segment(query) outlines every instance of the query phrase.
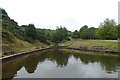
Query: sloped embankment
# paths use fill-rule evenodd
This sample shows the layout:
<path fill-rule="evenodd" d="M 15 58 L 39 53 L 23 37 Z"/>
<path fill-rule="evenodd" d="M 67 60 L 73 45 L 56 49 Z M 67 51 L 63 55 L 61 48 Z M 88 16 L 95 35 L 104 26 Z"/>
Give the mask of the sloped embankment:
<path fill-rule="evenodd" d="M 0 30 L 2 34 L 2 42 L 1 40 L 2 46 L 2 55 L 4 56 L 14 54 L 20 52 L 31 50 L 32 50 L 39 47 L 47 47 L 48 45 L 40 41 L 41 37 L 39 37 L 39 40 L 35 37 L 39 35 L 37 35 L 36 27 L 35 29 L 34 25 L 30 25 L 23 27 L 18 25 L 17 22 L 10 18 L 4 9 L 1 9 L 0 10 L 2 10 L 2 14 L 1 12 L 0 15 L 2 15 L 2 20 L 1 18 L 2 22 L 2 25 L 0 27 L 3 29 L 1 30 Z"/>

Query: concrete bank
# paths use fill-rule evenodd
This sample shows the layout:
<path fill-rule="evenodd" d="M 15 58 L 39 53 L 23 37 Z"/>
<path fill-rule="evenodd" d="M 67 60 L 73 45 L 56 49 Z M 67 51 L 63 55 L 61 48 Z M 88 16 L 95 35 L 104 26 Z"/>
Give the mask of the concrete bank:
<path fill-rule="evenodd" d="M 76 50 L 88 52 L 96 52 L 109 54 L 114 54 L 119 55 L 120 53 L 119 49 L 118 51 L 112 50 L 108 50 L 96 49 L 87 49 L 77 48 L 73 48 L 66 46 L 54 46 L 56 47 L 51 47 L 52 49 L 56 48 L 57 49 L 63 49 Z"/>
<path fill-rule="evenodd" d="M 4 60 L 9 59 L 15 57 L 24 55 L 30 53 L 41 51 L 50 49 L 52 48 L 40 48 L 42 49 L 37 49 L 29 51 L 25 51 L 25 52 L 18 53 L 6 56 L 0 58 L 0 60 Z"/>
<path fill-rule="evenodd" d="M 115 54 L 119 55 L 120 53 L 120 51 L 107 50 L 100 50 L 90 49 L 92 50 L 88 49 L 90 50 L 86 49 L 74 48 L 65 47 L 60 49 L 65 49 L 76 50 L 83 51 L 94 52 L 98 52 L 111 54 Z"/>
<path fill-rule="evenodd" d="M 67 47 L 59 46 L 58 50 L 59 49 L 63 49 L 76 50 L 83 51 L 87 52 L 85 51 L 90 52 L 98 52 L 102 53 L 111 54 L 119 55 L 120 53 L 120 51 L 106 50 L 95 50 L 91 49 L 91 50 L 86 49 L 74 48 Z M 27 54 L 36 52 L 50 49 L 55 49 L 52 47 L 50 48 L 45 48 L 37 49 L 29 51 L 18 53 L 11 55 L 3 57 L 0 58 L 0 60 L 5 60 L 19 56 L 26 55 Z"/>

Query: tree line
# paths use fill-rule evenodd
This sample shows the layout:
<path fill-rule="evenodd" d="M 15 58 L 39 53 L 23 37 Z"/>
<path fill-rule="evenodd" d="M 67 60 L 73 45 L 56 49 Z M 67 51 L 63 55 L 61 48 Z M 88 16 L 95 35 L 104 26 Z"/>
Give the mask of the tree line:
<path fill-rule="evenodd" d="M 72 37 L 77 39 L 81 38 L 82 39 L 95 39 L 110 40 L 115 40 L 120 38 L 120 33 L 119 35 L 120 27 L 120 23 L 118 26 L 115 21 L 115 20 L 107 18 L 108 19 L 106 19 L 101 23 L 100 24 L 98 28 L 92 27 L 89 28 L 87 25 L 85 25 L 79 30 L 80 31 L 76 30 L 73 32 L 73 36 Z"/>
<path fill-rule="evenodd" d="M 63 27 L 57 27 L 57 29 L 56 29 L 54 34 L 52 38 L 53 40 L 53 42 L 59 42 L 63 40 L 70 40 L 70 38 L 79 39 L 92 39 L 107 40 L 115 40 L 120 39 L 120 33 L 119 35 L 120 29 L 120 23 L 118 26 L 114 19 L 110 19 L 108 18 L 106 19 L 102 22 L 100 24 L 98 28 L 92 27 L 89 28 L 87 25 L 85 25 L 82 27 L 81 27 L 79 31 L 77 30 L 73 31 L 75 32 L 68 31 L 65 27 L 61 28 Z"/>
<path fill-rule="evenodd" d="M 56 30 L 47 29 L 43 29 L 35 28 L 34 24 L 25 25 L 19 26 L 17 22 L 16 22 L 8 16 L 5 10 L 3 8 L 2 10 L 2 35 L 3 39 L 8 40 L 10 42 L 15 41 L 13 40 L 16 36 L 16 38 L 27 41 L 30 43 L 34 43 L 35 41 L 39 41 L 47 44 L 54 43 L 58 43 L 64 40 L 70 40 L 71 38 L 78 39 L 96 39 L 111 40 L 109 39 L 113 40 L 120 39 L 120 33 L 119 35 L 120 27 L 120 23 L 118 26 L 114 19 L 108 19 L 108 18 L 103 21 L 99 26 L 98 28 L 94 27 L 89 27 L 86 25 L 84 25 L 84 26 L 79 29 L 81 30 L 75 30 L 74 32 L 68 31 L 66 27 L 62 27 L 62 26 L 56 28 Z"/>

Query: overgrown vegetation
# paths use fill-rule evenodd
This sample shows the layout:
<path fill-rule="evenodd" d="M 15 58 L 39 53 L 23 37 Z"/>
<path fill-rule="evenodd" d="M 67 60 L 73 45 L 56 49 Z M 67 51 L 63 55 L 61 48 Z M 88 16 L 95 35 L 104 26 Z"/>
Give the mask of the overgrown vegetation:
<path fill-rule="evenodd" d="M 77 39 L 87 40 L 91 39 L 104 40 L 115 40 L 120 39 L 120 34 L 118 34 L 120 30 L 120 25 L 117 25 L 115 21 L 112 19 L 106 19 L 102 22 L 98 28 L 94 27 L 89 27 L 86 25 L 85 25 L 79 30 L 80 31 L 76 30 L 73 32 L 67 30 L 67 28 L 61 26 L 56 29 L 57 30 L 45 29 L 39 29 L 34 26 L 34 24 L 23 25 L 19 26 L 14 20 L 10 18 L 4 9 L 0 9 L 2 10 L 2 32 L 3 44 L 3 48 L 10 48 L 17 51 L 23 51 L 19 49 L 24 49 L 26 50 L 35 47 L 44 46 L 52 44 L 57 44 L 61 42 L 67 41 L 69 42 L 70 40 Z M 82 42 L 81 40 L 80 42 Z M 91 46 L 90 44 L 89 46 Z M 30 47 L 27 47 L 28 46 Z"/>
<path fill-rule="evenodd" d="M 79 31 L 75 30 L 73 34 L 73 38 L 79 39 L 77 38 L 86 39 L 95 39 L 110 40 L 116 40 L 120 38 L 119 32 L 117 31 L 120 31 L 120 25 L 117 25 L 115 21 L 112 19 L 108 19 L 108 18 L 103 21 L 105 22 L 102 22 L 98 28 L 92 27 L 88 28 L 88 26 L 86 25 L 82 27 Z"/>
<path fill-rule="evenodd" d="M 46 38 L 46 36 L 44 32 L 41 31 L 43 30 L 36 29 L 34 25 L 32 24 L 19 26 L 14 20 L 10 18 L 4 9 L 2 9 L 2 48 L 3 52 L 6 51 L 10 51 L 14 50 L 16 54 L 16 52 L 18 52 L 30 50 L 35 49 L 37 47 L 47 47 L 49 43 Z"/>

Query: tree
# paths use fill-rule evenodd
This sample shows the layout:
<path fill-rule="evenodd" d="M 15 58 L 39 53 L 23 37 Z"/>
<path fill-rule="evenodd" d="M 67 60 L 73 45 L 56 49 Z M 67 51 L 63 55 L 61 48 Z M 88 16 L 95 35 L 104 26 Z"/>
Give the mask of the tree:
<path fill-rule="evenodd" d="M 117 29 L 116 33 L 117 31 L 117 38 L 120 39 L 120 24 L 118 24 Z"/>
<path fill-rule="evenodd" d="M 101 33 L 100 30 L 101 32 L 100 28 L 96 28 L 95 31 L 95 39 L 101 39 L 101 35 L 99 34 Z"/>
<path fill-rule="evenodd" d="M 85 25 L 79 30 L 81 38 L 84 39 L 88 39 L 89 38 L 88 33 L 89 35 L 88 31 L 88 27 L 89 26 Z"/>
<path fill-rule="evenodd" d="M 77 39 L 80 38 L 80 35 L 78 31 L 76 29 L 73 33 L 73 38 Z"/>
<path fill-rule="evenodd" d="M 33 24 L 29 24 L 25 31 L 26 32 L 26 36 L 30 39 L 27 40 L 32 41 L 33 41 L 37 39 L 37 32 L 35 26 Z"/>
<path fill-rule="evenodd" d="M 92 27 L 88 29 L 88 38 L 90 39 L 94 39 L 95 37 L 95 29 L 96 28 Z"/>
<path fill-rule="evenodd" d="M 56 27 L 58 28 L 52 33 L 51 41 L 55 43 L 58 43 L 62 41 L 62 40 L 66 40 L 68 37 L 68 30 L 64 27 L 65 28 L 60 27 Z"/>
<path fill-rule="evenodd" d="M 37 40 L 38 40 L 44 43 L 47 43 L 47 38 L 44 31 L 38 29 L 36 30 L 37 32 Z"/>
<path fill-rule="evenodd" d="M 104 20 L 105 21 L 101 23 L 97 31 L 98 31 L 97 34 L 99 34 L 99 38 L 102 39 L 116 39 L 117 38 L 116 33 L 116 26 L 117 28 L 116 23 L 112 18 L 111 20 L 107 18 L 108 19 Z"/>

